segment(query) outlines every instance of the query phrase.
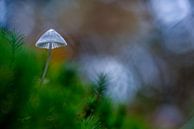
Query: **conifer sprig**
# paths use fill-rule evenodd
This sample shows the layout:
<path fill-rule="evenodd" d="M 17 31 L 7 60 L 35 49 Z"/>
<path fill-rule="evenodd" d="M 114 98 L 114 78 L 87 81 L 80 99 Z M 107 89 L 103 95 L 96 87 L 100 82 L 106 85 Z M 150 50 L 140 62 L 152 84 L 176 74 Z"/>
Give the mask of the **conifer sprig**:
<path fill-rule="evenodd" d="M 101 74 L 98 76 L 97 85 L 95 88 L 95 91 L 98 96 L 103 96 L 106 90 L 107 86 L 107 82 L 108 82 L 106 74 Z"/>
<path fill-rule="evenodd" d="M 18 50 L 20 50 L 21 47 L 24 43 L 24 38 L 23 38 L 24 36 L 18 32 L 16 31 L 12 31 L 6 28 L 2 28 L 0 29 L 1 31 L 2 36 L 3 34 L 3 38 L 5 38 L 8 42 L 11 48 L 12 56 L 11 62 L 13 63 L 15 61 L 15 57 Z"/>
<path fill-rule="evenodd" d="M 91 116 L 89 117 L 88 118 L 83 120 L 81 125 L 81 129 L 101 129 L 100 123 L 99 122 L 97 118 Z"/>
<path fill-rule="evenodd" d="M 23 44 L 24 42 L 24 37 L 23 39 L 24 36 L 18 32 L 16 31 L 12 31 L 6 28 L 2 28 L 0 29 L 2 34 L 3 34 L 4 38 L 6 38 L 10 44 L 11 46 L 14 51 L 18 50 Z"/>

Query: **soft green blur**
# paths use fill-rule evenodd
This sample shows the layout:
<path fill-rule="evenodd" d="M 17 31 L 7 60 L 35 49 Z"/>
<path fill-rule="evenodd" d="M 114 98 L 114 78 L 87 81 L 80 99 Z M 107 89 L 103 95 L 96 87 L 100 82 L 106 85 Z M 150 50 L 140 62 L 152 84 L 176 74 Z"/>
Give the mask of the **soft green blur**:
<path fill-rule="evenodd" d="M 27 47 L 23 41 L 22 36 L 14 32 L 11 32 L 5 29 L 1 29 L 0 34 L 0 111 L 0 128 L 3 129 L 148 129 L 149 124 L 144 121 L 140 117 L 131 115 L 127 110 L 127 106 L 123 105 L 113 104 L 108 98 L 104 97 L 104 90 L 106 87 L 106 76 L 102 75 L 99 76 L 98 84 L 86 83 L 81 80 L 76 69 L 73 64 L 67 62 L 55 71 L 50 69 L 45 82 L 41 87 L 39 83 L 39 78 L 42 71 L 42 65 L 44 62 L 32 48 Z"/>

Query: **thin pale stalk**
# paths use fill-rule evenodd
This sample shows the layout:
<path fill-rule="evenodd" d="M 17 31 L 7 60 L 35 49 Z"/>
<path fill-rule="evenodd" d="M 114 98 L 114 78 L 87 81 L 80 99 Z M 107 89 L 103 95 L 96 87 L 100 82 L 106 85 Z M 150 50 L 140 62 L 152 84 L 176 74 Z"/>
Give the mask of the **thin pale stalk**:
<path fill-rule="evenodd" d="M 48 53 L 48 57 L 44 67 L 44 69 L 41 79 L 40 85 L 44 84 L 43 83 L 48 70 L 49 63 L 51 59 L 52 43 L 50 43 L 49 46 Z"/>

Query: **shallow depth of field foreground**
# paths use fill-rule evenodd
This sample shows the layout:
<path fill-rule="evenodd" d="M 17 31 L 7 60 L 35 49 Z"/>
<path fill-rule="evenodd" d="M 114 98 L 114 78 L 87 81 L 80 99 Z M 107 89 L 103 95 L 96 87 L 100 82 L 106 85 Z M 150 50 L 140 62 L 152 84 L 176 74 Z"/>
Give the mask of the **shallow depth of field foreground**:
<path fill-rule="evenodd" d="M 0 129 L 194 129 L 194 16 L 194 2 L 190 0 L 79 0 L 0 0 Z"/>

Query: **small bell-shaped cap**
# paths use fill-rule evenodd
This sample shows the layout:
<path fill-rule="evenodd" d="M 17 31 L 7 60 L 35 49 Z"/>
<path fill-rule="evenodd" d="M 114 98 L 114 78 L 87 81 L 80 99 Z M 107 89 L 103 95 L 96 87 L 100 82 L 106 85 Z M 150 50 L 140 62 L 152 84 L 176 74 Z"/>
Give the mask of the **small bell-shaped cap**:
<path fill-rule="evenodd" d="M 51 49 L 57 48 L 60 47 L 66 46 L 67 44 L 66 42 L 60 34 L 53 29 L 50 29 L 44 33 L 39 39 L 36 43 L 35 46 L 41 48 L 49 49 L 50 44 L 51 45 Z"/>

